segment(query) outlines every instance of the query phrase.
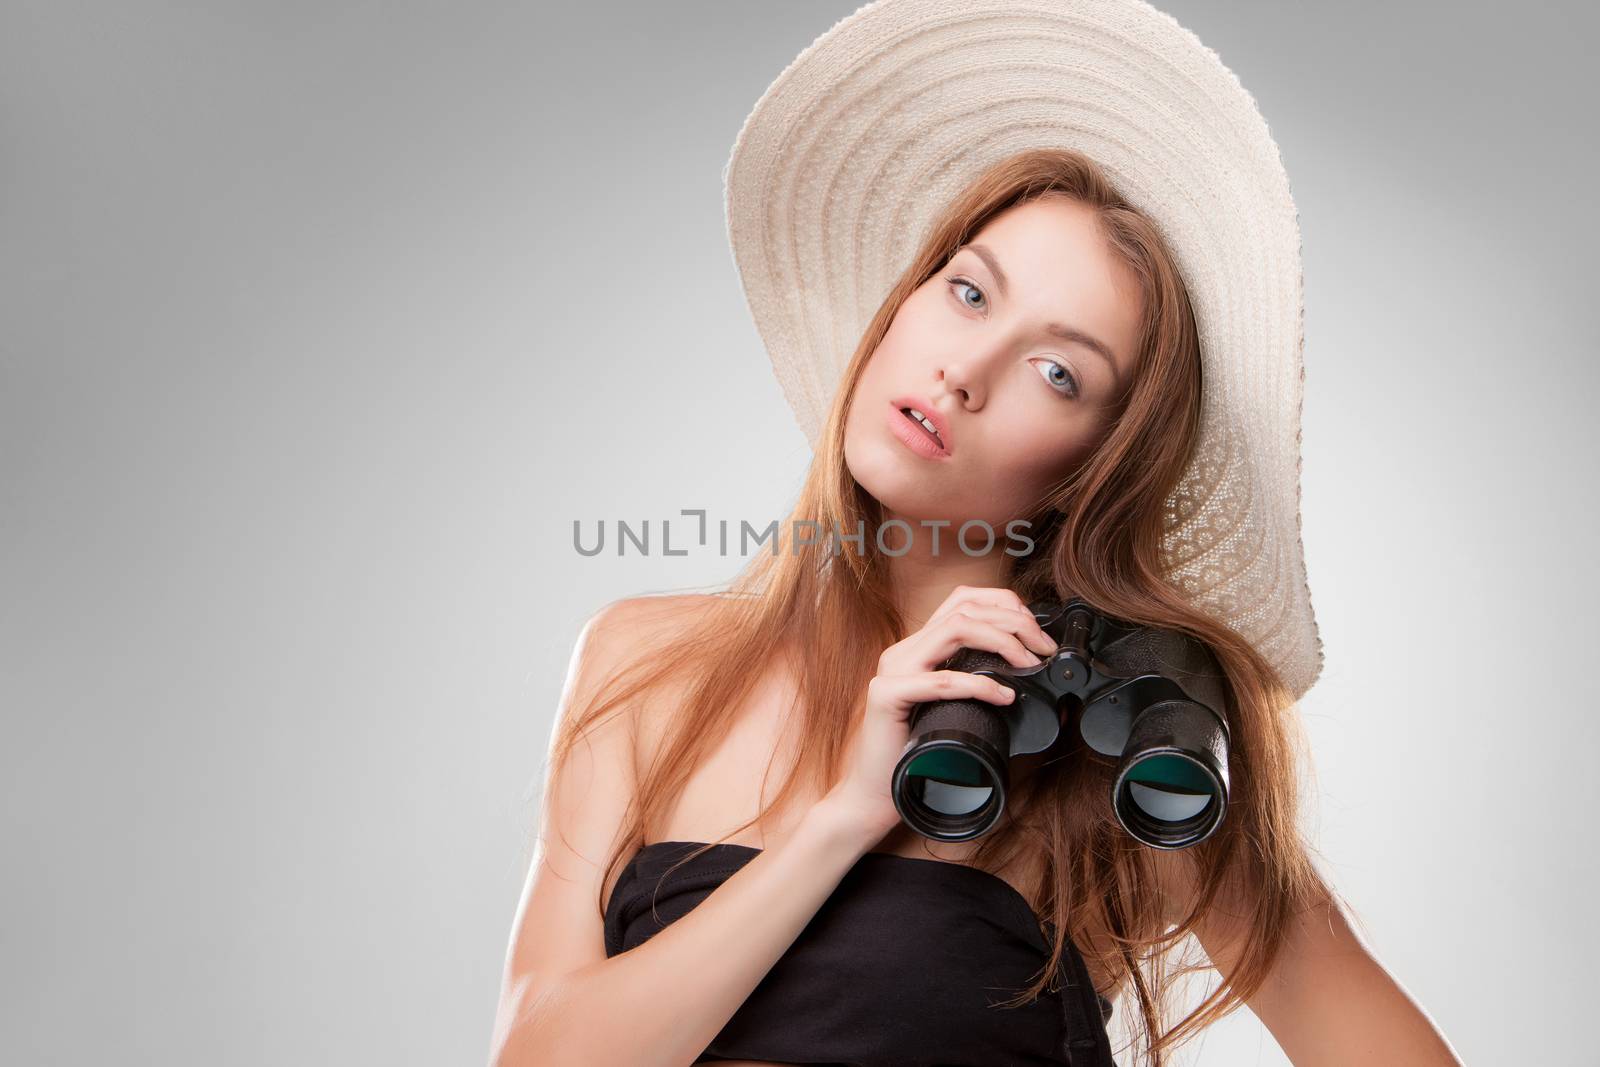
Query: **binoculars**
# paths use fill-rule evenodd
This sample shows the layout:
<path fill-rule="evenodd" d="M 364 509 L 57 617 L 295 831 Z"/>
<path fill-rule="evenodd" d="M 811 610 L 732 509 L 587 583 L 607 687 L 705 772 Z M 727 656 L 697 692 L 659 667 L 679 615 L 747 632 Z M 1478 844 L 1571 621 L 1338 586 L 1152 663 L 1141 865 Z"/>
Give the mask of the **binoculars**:
<path fill-rule="evenodd" d="M 1212 652 L 1201 641 L 1174 631 L 1135 626 L 1097 612 L 1081 598 L 1032 602 L 1029 607 L 1039 625 L 1056 641 L 1059 650 L 1038 666 L 1016 667 L 994 652 L 962 648 L 944 666 L 990 677 L 1017 692 L 1009 706 L 971 698 L 922 702 L 912 709 L 910 739 L 892 774 L 892 797 L 903 821 L 924 836 L 941 841 L 967 841 L 991 831 L 1004 810 L 1011 757 L 1046 751 L 1059 740 L 1065 720 L 1075 719 L 1080 737 L 1093 751 L 1119 759 L 1111 794 L 1113 812 L 1127 833 L 1151 847 L 1172 850 L 1199 844 L 1222 823 L 1228 795 L 1228 737 L 1225 678 Z"/>

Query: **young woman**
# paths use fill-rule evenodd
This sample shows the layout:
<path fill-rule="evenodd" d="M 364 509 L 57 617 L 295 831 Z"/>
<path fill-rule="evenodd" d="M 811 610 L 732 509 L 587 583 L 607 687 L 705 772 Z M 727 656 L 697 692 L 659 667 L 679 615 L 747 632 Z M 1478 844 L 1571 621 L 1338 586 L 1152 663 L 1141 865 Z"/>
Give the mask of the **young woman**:
<path fill-rule="evenodd" d="M 1194 38 L 1142 4 L 945 3 L 895 0 L 865 7 L 815 42 L 768 91 L 741 133 L 728 174 L 730 230 L 751 305 L 816 458 L 772 553 L 761 552 L 722 594 L 626 598 L 591 617 L 575 647 L 553 739 L 535 861 L 518 911 L 494 1040 L 494 1064 L 1112 1064 L 1107 1018 L 1120 999 L 1151 1063 L 1243 1003 L 1259 1016 L 1297 1066 L 1362 1062 L 1458 1064 L 1445 1039 L 1359 939 L 1313 864 L 1297 827 L 1297 701 L 1321 662 L 1301 574 L 1296 511 L 1282 512 L 1281 454 L 1240 462 L 1299 416 L 1297 391 L 1262 404 L 1241 386 L 1266 369 L 1298 382 L 1299 335 L 1265 355 L 1247 342 L 1279 305 L 1231 306 L 1229 291 L 1263 263 L 1297 296 L 1298 260 L 1279 258 L 1293 233 L 1172 189 L 1137 206 L 1079 144 L 1086 128 L 1115 145 L 1104 106 L 1090 119 L 1010 119 L 1038 140 L 957 171 L 953 195 L 890 173 L 905 145 L 938 145 L 940 128 L 895 107 L 946 83 L 934 113 L 958 125 L 968 113 L 936 64 L 990 78 L 982 127 L 994 136 L 1005 89 L 1027 96 L 1038 77 L 983 60 L 986 38 L 1005 55 L 1047 32 L 1078 74 L 1111 55 L 1090 32 L 1126 43 L 1127 18 L 1144 20 L 1142 71 L 1199 54 Z M 1027 604 L 1074 594 L 1114 618 L 1185 632 L 1207 643 L 1227 677 L 1230 793 L 1222 827 L 1189 849 L 1159 850 L 1132 839 L 1111 812 L 1112 761 L 1064 732 L 1051 750 L 1013 760 L 1003 820 L 975 841 L 933 843 L 902 824 L 889 789 L 918 702 L 961 697 L 1002 705 L 1012 692 L 993 679 L 944 667 L 959 648 L 987 650 L 1025 667 L 1056 650 Z M 813 259 L 793 233 L 854 234 L 831 279 L 788 296 L 783 274 Z M 1126 76 L 1114 82 L 1145 124 L 1167 102 L 1243 90 L 1215 75 L 1156 93 Z M 871 165 L 817 115 L 863 132 L 865 99 L 907 132 Z M 1239 158 L 1273 169 L 1253 143 L 1215 154 L 1201 137 L 1202 174 L 1146 164 L 1196 188 L 1239 178 Z M 866 237 L 916 231 L 917 213 L 870 210 L 885 183 L 925 205 L 923 236 L 898 260 Z M 1210 966 L 1222 980 L 1201 1005 L 1173 1026 L 1164 1003 L 1183 973 Z M 850 303 L 882 292 L 830 391 L 829 336 L 851 328 Z M 793 226 L 804 191 L 826 186 L 835 226 Z M 1182 225 L 1183 211 L 1228 217 L 1210 232 Z M 1207 960 L 1174 958 L 1192 932 Z M 1040 12 L 1076 15 L 1070 29 Z M 1242 205 L 1260 189 L 1240 179 Z"/>

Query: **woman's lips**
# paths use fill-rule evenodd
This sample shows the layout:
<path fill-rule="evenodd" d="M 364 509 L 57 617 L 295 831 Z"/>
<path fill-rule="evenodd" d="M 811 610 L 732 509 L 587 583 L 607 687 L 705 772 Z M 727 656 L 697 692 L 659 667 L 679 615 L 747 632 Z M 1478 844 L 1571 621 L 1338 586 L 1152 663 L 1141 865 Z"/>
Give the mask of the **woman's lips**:
<path fill-rule="evenodd" d="M 925 458 L 934 459 L 947 459 L 951 454 L 948 449 L 940 445 L 926 429 L 904 412 L 901 405 L 896 402 L 891 402 L 888 414 L 888 425 L 892 432 L 913 451 Z"/>

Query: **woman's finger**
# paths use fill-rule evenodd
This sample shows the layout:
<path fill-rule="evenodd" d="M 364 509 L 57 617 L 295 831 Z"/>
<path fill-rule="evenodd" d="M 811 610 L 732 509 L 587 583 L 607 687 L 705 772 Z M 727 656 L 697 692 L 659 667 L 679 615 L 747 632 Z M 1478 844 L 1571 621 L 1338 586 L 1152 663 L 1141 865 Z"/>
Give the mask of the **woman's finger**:
<path fill-rule="evenodd" d="M 955 587 L 924 624 L 924 628 L 938 619 L 955 611 L 967 604 L 1001 608 L 1013 608 L 1027 612 L 1027 607 L 1015 591 L 1004 587 L 979 587 L 962 585 Z"/>
<path fill-rule="evenodd" d="M 1015 610 L 984 605 L 972 605 L 961 609 L 961 614 L 989 623 L 1014 634 L 1032 651 L 1041 656 L 1051 656 L 1058 648 L 1057 644 L 1040 625 L 1031 611 L 1019 609 Z"/>
<path fill-rule="evenodd" d="M 1010 704 L 1016 691 L 990 677 L 957 670 L 938 670 L 906 675 L 877 675 L 868 685 L 869 704 L 892 708 L 898 713 L 908 713 L 912 706 L 921 702 L 937 700 L 975 698 L 998 704 Z"/>
<path fill-rule="evenodd" d="M 909 650 L 916 670 L 933 670 L 939 667 L 962 647 L 998 653 L 1015 667 L 1031 667 L 1043 662 L 1042 657 L 1029 650 L 1015 632 L 962 612 L 956 612 L 939 624 L 920 631 Z"/>

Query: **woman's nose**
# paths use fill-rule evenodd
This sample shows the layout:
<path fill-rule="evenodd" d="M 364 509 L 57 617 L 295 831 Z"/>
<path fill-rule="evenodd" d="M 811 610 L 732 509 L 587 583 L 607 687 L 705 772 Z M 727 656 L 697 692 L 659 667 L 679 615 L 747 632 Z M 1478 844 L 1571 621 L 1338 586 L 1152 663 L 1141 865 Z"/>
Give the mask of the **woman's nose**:
<path fill-rule="evenodd" d="M 983 390 L 981 382 L 981 373 L 973 372 L 970 360 L 950 361 L 939 373 L 940 379 L 947 389 L 957 396 L 963 408 L 974 411 L 983 404 Z"/>

